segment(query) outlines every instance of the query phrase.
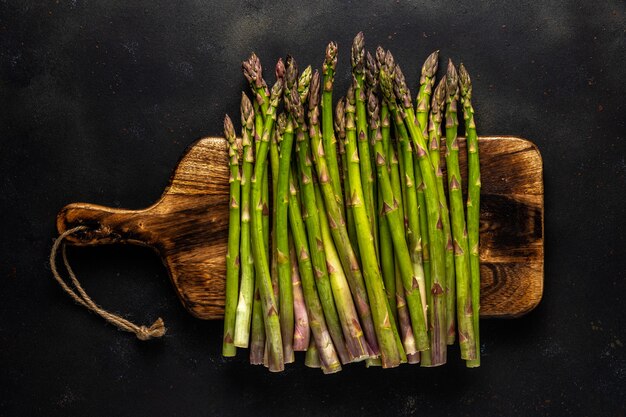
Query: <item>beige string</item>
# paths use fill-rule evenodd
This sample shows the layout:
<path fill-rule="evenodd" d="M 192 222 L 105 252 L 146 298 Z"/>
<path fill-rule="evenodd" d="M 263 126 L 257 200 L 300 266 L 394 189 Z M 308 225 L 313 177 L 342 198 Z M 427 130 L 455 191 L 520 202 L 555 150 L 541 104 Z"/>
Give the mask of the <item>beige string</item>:
<path fill-rule="evenodd" d="M 50 265 L 54 277 L 64 290 L 74 301 L 100 316 L 121 330 L 134 333 L 139 340 L 148 340 L 152 338 L 160 338 L 165 334 L 166 330 L 163 320 L 159 318 L 149 327 L 143 326 L 139 326 L 119 316 L 109 312 L 98 306 L 86 293 L 79 282 L 69 264 L 66 253 L 66 248 L 64 241 L 68 236 L 80 231 L 89 229 L 85 226 L 77 226 L 64 232 L 55 240 L 51 250 L 50 259 Z M 56 257 L 60 246 L 64 264 L 77 293 L 67 284 L 58 271 L 56 264 Z"/>

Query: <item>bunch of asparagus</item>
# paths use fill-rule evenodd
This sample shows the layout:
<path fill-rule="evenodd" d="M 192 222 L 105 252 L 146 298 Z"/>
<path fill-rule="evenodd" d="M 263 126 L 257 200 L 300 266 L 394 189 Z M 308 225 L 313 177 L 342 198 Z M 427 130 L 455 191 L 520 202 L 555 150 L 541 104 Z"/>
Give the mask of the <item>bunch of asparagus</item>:
<path fill-rule="evenodd" d="M 478 333 L 480 288 L 478 246 L 480 183 L 479 157 L 470 78 L 462 63 L 458 71 L 450 60 L 445 74 L 434 89 L 438 62 L 438 50 L 430 55 L 423 64 L 417 98 L 413 100 L 403 74 L 390 52 L 378 47 L 374 54 L 366 52 L 362 32 L 355 37 L 351 50 L 353 82 L 333 110 L 333 90 L 338 45 L 329 42 L 321 72 L 308 67 L 300 72 L 293 56 L 277 60 L 274 83 L 270 90 L 263 77 L 260 60 L 254 53 L 243 64 L 243 72 L 251 87 L 252 100 L 243 92 L 241 102 L 241 141 L 237 137 L 231 118 L 225 117 L 224 130 L 230 146 L 230 209 L 223 356 L 235 356 L 237 347 L 250 349 L 250 363 L 266 365 L 270 371 L 279 371 L 294 360 L 294 351 L 306 351 L 305 364 L 328 373 L 338 372 L 343 364 L 360 361 L 388 368 L 407 362 L 434 367 L 446 363 L 448 349 L 458 334 L 461 356 L 471 368 L 481 364 Z M 468 193 L 464 206 L 458 155 L 458 100 L 463 107 L 468 158 Z M 447 180 L 443 174 L 442 129 L 444 133 Z"/>

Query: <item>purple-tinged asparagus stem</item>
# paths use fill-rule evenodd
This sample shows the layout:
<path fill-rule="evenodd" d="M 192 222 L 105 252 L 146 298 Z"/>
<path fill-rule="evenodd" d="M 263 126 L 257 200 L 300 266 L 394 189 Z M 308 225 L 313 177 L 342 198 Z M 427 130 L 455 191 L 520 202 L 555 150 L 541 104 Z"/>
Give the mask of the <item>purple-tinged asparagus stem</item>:
<path fill-rule="evenodd" d="M 321 302 L 317 293 L 315 280 L 312 267 L 306 232 L 300 207 L 299 195 L 294 176 L 293 167 L 289 178 L 290 184 L 289 219 L 297 255 L 302 287 L 308 314 L 310 327 L 314 342 L 319 354 L 322 368 L 324 373 L 333 373 L 341 370 L 341 365 L 327 326 Z"/>
<path fill-rule="evenodd" d="M 252 309 L 252 319 L 249 344 L 250 348 L 250 363 L 254 365 L 262 365 L 264 360 L 265 352 L 265 332 L 263 318 L 263 314 L 260 293 L 258 286 L 258 279 L 255 278 Z"/>
<path fill-rule="evenodd" d="M 294 302 L 294 314 L 295 324 L 293 342 L 293 347 L 294 351 L 306 351 L 309 345 L 310 339 L 310 331 L 308 315 L 306 308 L 298 266 L 296 253 L 291 236 L 290 237 L 290 253 L 291 271 Z"/>
<path fill-rule="evenodd" d="M 352 298 L 349 286 L 333 241 L 324 203 L 319 184 L 314 181 L 315 199 L 319 215 L 320 228 L 333 297 L 343 332 L 346 347 L 353 360 L 361 360 L 369 357 L 364 336 Z M 314 160 L 317 161 L 318 173 L 324 180 L 326 161 L 319 121 L 320 77 L 317 70 L 312 77 L 308 103 L 309 111 L 308 115 L 311 145 Z M 318 282 L 318 293 L 322 289 L 323 283 Z"/>

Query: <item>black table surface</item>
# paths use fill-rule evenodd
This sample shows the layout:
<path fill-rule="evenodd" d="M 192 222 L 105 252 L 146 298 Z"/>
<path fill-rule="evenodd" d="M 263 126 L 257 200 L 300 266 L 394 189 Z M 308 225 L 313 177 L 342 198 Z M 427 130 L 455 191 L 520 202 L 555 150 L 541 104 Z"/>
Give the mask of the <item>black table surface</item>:
<path fill-rule="evenodd" d="M 212 3 L 200 1 L 70 1 L 0 1 L 0 190 L 2 234 L 0 252 L 0 415 L 410 415 L 567 415 L 608 416 L 625 414 L 626 358 L 624 343 L 626 183 L 625 108 L 626 8 L 624 2 L 548 1 L 452 3 L 395 1 L 298 4 L 284 1 Z M 354 365 L 331 377 L 304 367 L 302 356 L 281 375 L 248 364 L 245 352 L 228 361 L 220 356 L 222 323 L 196 320 L 184 311 L 157 256 L 143 247 L 105 247 L 70 250 L 70 259 L 89 294 L 104 307 L 144 324 L 163 316 L 169 331 L 161 341 L 141 342 L 74 304 L 53 280 L 48 263 L 58 210 L 69 202 L 82 201 L 127 208 L 144 208 L 159 197 L 175 164 L 186 147 L 201 136 L 220 135 L 224 112 L 237 116 L 240 91 L 246 88 L 239 63 L 255 50 L 269 69 L 280 55 L 293 54 L 301 64 L 321 65 L 327 41 L 337 40 L 340 50 L 337 91 L 345 91 L 350 75 L 348 50 L 353 35 L 364 30 L 368 48 L 389 47 L 403 66 L 410 85 L 415 85 L 423 58 L 438 48 L 443 59 L 463 60 L 472 75 L 480 135 L 516 135 L 535 141 L 543 155 L 545 174 L 545 292 L 541 304 L 527 316 L 513 320 L 485 320 L 482 326 L 483 366 L 468 371 L 452 348 L 448 365 L 435 369 L 404 366 L 391 371 Z"/>

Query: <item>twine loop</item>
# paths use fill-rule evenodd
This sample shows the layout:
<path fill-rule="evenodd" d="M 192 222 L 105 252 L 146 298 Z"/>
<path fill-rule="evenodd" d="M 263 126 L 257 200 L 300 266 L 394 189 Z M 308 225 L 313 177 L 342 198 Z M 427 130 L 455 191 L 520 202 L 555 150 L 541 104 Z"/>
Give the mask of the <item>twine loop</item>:
<path fill-rule="evenodd" d="M 64 232 L 55 240 L 51 250 L 50 259 L 50 264 L 53 276 L 67 294 L 77 303 L 100 316 L 121 330 L 134 333 L 138 339 L 143 341 L 155 338 L 160 338 L 165 334 L 166 330 L 163 320 L 159 318 L 149 327 L 137 325 L 118 315 L 109 312 L 103 309 L 94 302 L 85 292 L 69 264 L 66 252 L 66 247 L 64 240 L 69 236 L 78 232 L 90 229 L 85 226 L 77 226 Z M 75 289 L 71 288 L 61 276 L 57 268 L 57 255 L 60 247 L 64 265 Z"/>

